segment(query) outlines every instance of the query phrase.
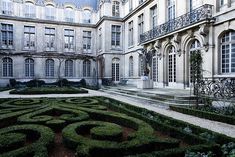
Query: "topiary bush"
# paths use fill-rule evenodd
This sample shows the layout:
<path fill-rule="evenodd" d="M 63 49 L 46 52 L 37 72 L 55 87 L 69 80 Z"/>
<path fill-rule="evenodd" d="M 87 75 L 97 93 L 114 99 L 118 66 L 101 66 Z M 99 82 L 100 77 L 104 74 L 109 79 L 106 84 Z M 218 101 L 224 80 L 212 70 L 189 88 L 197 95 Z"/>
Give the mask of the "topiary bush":
<path fill-rule="evenodd" d="M 75 151 L 77 156 L 86 157 L 94 156 L 97 157 L 119 157 L 123 156 L 134 157 L 182 157 L 188 152 L 211 152 L 217 156 L 224 157 L 227 151 L 229 154 L 233 153 L 233 148 L 229 142 L 235 142 L 235 139 L 178 120 L 141 108 L 137 107 L 115 100 L 104 97 L 82 97 L 80 98 L 55 98 L 25 99 L 18 99 L 4 100 L 0 101 L 0 156 L 28 156 L 43 157 L 48 156 L 47 148 L 52 148 L 54 133 L 56 133 L 56 141 L 63 138 L 63 144 L 67 147 Z M 224 147 L 223 152 L 221 149 L 222 144 Z"/>

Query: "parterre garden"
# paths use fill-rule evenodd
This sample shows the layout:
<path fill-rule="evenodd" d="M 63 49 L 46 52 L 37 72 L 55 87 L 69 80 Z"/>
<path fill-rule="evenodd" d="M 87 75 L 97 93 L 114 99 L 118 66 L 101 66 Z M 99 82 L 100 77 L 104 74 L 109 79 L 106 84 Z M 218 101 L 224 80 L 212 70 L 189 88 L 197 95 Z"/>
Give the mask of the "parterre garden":
<path fill-rule="evenodd" d="M 104 97 L 85 97 L 81 98 L 64 98 L 21 99 L 0 99 L 0 157 L 56 157 L 65 156 L 69 157 L 73 156 L 84 157 L 151 157 L 177 157 L 190 156 L 194 152 L 209 153 L 213 156 L 228 156 L 233 149 L 232 145 L 235 139 L 180 121 L 167 117 L 145 109 L 136 107 L 111 99 Z"/>

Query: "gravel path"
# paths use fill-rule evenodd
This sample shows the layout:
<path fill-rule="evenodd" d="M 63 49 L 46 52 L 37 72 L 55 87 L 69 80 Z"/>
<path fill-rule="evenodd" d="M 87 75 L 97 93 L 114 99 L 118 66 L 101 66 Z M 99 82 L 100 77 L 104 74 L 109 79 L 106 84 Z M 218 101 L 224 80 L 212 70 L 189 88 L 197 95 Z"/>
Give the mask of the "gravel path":
<path fill-rule="evenodd" d="M 107 93 L 103 93 L 103 92 L 89 90 L 89 94 L 58 94 L 38 95 L 9 95 L 9 91 L 0 92 L 0 98 L 30 98 L 51 97 L 75 97 L 96 96 L 104 96 L 108 97 L 127 103 L 131 104 L 135 106 L 141 107 L 154 111 L 163 115 L 171 117 L 175 119 L 181 120 L 210 130 L 235 138 L 235 125 L 232 125 L 214 121 L 209 120 L 196 117 L 184 114 L 169 110 L 162 105 L 156 104 L 152 104 L 154 103 L 144 100 L 136 99 L 125 96 L 117 95 L 112 95 Z"/>

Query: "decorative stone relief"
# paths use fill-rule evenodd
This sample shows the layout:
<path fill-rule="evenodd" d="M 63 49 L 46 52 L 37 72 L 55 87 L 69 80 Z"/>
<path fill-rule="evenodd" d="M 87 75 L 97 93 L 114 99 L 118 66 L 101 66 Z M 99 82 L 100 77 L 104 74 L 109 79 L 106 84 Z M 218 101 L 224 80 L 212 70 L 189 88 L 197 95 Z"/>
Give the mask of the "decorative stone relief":
<path fill-rule="evenodd" d="M 156 55 L 160 60 L 162 57 L 163 56 L 161 50 L 160 52 L 161 44 L 161 43 L 158 39 L 154 44 L 154 46 L 153 46 L 156 51 Z"/>
<path fill-rule="evenodd" d="M 173 42 L 174 47 L 175 45 L 176 52 L 179 56 L 180 58 L 181 54 L 181 36 L 177 33 L 175 34 L 174 35 L 174 36 L 172 40 Z"/>
<path fill-rule="evenodd" d="M 199 32 L 201 36 L 202 34 L 203 46 L 204 47 L 206 52 L 209 50 L 209 34 L 208 36 L 209 32 L 209 26 L 206 24 L 202 24 L 204 25 L 200 25 L 200 27 Z"/>

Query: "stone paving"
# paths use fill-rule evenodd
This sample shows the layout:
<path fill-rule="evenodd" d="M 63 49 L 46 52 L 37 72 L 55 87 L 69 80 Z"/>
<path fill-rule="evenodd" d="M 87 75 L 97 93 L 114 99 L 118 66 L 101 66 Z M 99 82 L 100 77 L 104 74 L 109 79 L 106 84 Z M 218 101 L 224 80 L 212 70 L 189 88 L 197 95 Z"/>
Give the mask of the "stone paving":
<path fill-rule="evenodd" d="M 125 96 L 118 95 L 114 95 L 98 91 L 89 90 L 89 94 L 58 94 L 38 95 L 9 95 L 9 91 L 0 92 L 0 98 L 30 98 L 51 97 L 73 97 L 94 96 L 104 96 L 108 97 L 136 106 L 142 107 L 170 117 L 190 123 L 219 133 L 235 138 L 235 125 L 225 124 L 226 123 L 217 122 L 188 115 L 183 114 L 173 111 L 169 110 L 162 105 L 156 104 L 152 104 L 154 103 L 144 100 L 136 99 Z"/>

